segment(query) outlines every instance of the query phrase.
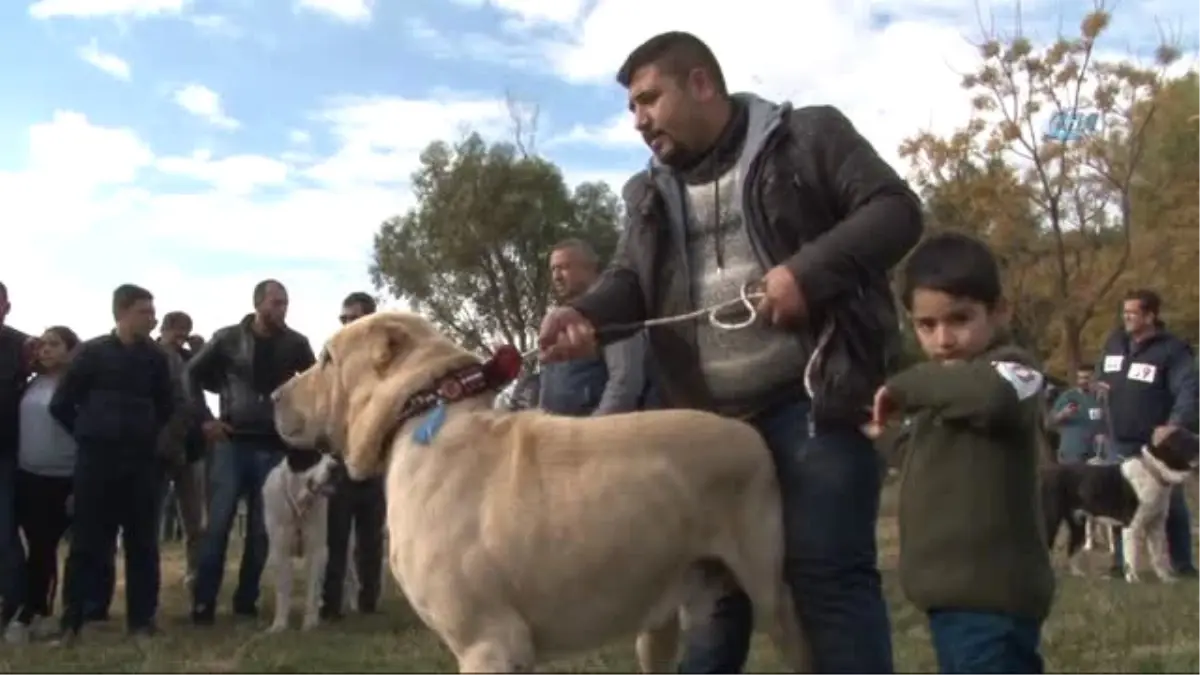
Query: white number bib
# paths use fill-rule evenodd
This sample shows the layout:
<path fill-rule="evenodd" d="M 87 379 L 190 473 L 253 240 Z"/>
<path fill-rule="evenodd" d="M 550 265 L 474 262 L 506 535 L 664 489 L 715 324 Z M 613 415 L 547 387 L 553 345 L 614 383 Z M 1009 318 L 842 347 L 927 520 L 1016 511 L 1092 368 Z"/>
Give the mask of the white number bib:
<path fill-rule="evenodd" d="M 1146 363 L 1135 362 L 1131 365 L 1127 374 L 1128 379 L 1150 384 L 1154 383 L 1157 372 L 1156 366 Z"/>
<path fill-rule="evenodd" d="M 1104 357 L 1103 366 L 1103 371 L 1106 373 L 1119 372 L 1122 368 L 1124 357 L 1121 355 L 1108 355 Z"/>

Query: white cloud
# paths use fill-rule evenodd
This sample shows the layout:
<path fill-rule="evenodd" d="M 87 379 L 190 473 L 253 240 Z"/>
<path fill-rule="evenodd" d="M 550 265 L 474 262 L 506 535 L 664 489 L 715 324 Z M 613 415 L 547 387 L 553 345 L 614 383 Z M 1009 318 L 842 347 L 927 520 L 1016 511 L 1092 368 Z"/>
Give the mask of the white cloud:
<path fill-rule="evenodd" d="M 298 145 L 308 145 L 311 141 L 311 134 L 303 130 L 295 129 L 288 132 L 288 139 L 290 143 Z"/>
<path fill-rule="evenodd" d="M 326 15 L 347 23 L 365 23 L 371 20 L 374 0 L 297 0 L 296 4 L 299 9 L 306 10 Z"/>
<path fill-rule="evenodd" d="M 632 116 L 627 112 L 621 112 L 602 124 L 593 126 L 578 124 L 574 125 L 566 132 L 550 139 L 546 145 L 551 148 L 563 145 L 588 145 L 610 147 L 636 147 L 643 144 L 641 136 L 634 128 Z"/>
<path fill-rule="evenodd" d="M 340 300 L 352 290 L 372 291 L 367 274 L 373 236 L 383 219 L 402 212 L 413 202 L 406 181 L 423 147 L 437 138 L 450 138 L 467 125 L 502 134 L 506 113 L 503 101 L 449 97 L 447 102 L 378 97 L 336 99 L 314 114 L 314 121 L 328 125 L 338 149 L 328 156 L 310 159 L 239 154 L 221 155 L 202 149 L 185 156 L 158 156 L 133 130 L 97 126 L 81 113 L 62 111 L 28 131 L 28 155 L 20 172 L 0 172 L 0 222 L 19 225 L 5 230 L 5 245 L 0 248 L 0 268 L 14 305 L 9 321 L 22 330 L 39 331 L 50 324 L 65 323 L 84 335 L 95 335 L 109 328 L 110 289 L 123 282 L 141 283 L 155 293 L 159 313 L 179 308 L 192 314 L 199 332 L 207 334 L 249 312 L 253 283 L 274 276 L 288 285 L 292 301 L 288 321 L 318 345 L 335 329 Z M 162 189 L 164 177 L 173 186 L 183 177 L 198 185 Z"/>
<path fill-rule="evenodd" d="M 173 98 L 175 103 L 187 112 L 206 121 L 214 126 L 229 129 L 237 129 L 241 124 L 225 112 L 221 98 L 217 93 L 207 87 L 197 84 L 188 84 L 174 91 Z"/>
<path fill-rule="evenodd" d="M 472 7 L 490 6 L 515 17 L 524 25 L 550 24 L 568 24 L 577 20 L 587 3 L 585 0 L 452 0 L 457 4 Z"/>
<path fill-rule="evenodd" d="M 115 78 L 126 81 L 131 80 L 131 68 L 127 62 L 114 54 L 101 51 L 94 39 L 86 46 L 79 48 L 77 52 L 81 59 L 93 66 Z"/>
<path fill-rule="evenodd" d="M 140 18 L 158 15 L 179 14 L 188 5 L 190 0 L 39 0 L 30 5 L 28 11 L 30 16 L 36 19 L 45 19 L 59 17 L 91 18 L 125 16 Z"/>

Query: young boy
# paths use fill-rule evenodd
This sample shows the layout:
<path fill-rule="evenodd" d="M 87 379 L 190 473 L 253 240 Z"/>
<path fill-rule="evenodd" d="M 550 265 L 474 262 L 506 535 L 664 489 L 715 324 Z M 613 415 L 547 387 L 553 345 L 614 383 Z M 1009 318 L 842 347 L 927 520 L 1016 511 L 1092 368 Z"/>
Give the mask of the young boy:
<path fill-rule="evenodd" d="M 903 301 L 928 360 L 892 377 L 876 394 L 872 427 L 879 432 L 890 415 L 905 415 L 911 419 L 904 451 L 899 508 L 901 583 L 908 598 L 928 614 L 933 644 L 942 673 L 1043 673 L 1039 636 L 1054 594 L 1054 577 L 1043 536 L 1037 482 L 1037 451 L 1043 378 L 1031 357 L 1010 342 L 1004 327 L 1006 314 L 997 262 L 984 243 L 960 234 L 947 233 L 930 237 L 915 249 L 904 268 Z"/>

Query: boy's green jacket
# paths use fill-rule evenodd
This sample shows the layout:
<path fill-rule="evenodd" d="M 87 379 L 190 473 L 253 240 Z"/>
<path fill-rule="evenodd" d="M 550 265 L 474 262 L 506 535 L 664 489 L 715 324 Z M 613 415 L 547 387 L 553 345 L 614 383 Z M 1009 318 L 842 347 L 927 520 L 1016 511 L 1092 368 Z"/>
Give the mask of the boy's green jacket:
<path fill-rule="evenodd" d="M 910 416 L 910 425 L 904 434 L 899 509 L 901 586 L 911 601 L 924 610 L 944 609 L 1001 612 L 1039 619 L 1047 617 L 1056 586 L 1045 539 L 1038 484 L 1038 438 L 1042 418 L 1043 378 L 1033 357 L 1001 337 L 977 360 L 960 363 L 922 363 L 894 376 L 886 384 L 900 412 Z"/>

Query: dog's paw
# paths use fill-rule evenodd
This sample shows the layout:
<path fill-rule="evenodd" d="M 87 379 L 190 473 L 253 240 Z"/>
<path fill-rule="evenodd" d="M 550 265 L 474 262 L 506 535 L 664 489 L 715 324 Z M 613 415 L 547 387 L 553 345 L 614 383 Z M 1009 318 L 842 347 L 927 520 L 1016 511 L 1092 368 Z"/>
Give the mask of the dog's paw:
<path fill-rule="evenodd" d="M 273 634 L 280 633 L 286 631 L 287 627 L 286 623 L 280 622 L 273 622 L 267 630 L 268 633 Z"/>
<path fill-rule="evenodd" d="M 1161 583 L 1168 584 L 1176 583 L 1178 581 L 1178 577 L 1173 573 L 1162 573 L 1158 574 Z"/>
<path fill-rule="evenodd" d="M 308 631 L 316 628 L 319 624 L 319 616 L 306 616 L 303 621 L 302 626 L 302 630 Z"/>
<path fill-rule="evenodd" d="M 1069 569 L 1069 575 L 1076 577 L 1082 577 L 1086 576 L 1085 572 L 1081 567 L 1077 566 L 1070 566 Z"/>
<path fill-rule="evenodd" d="M 1124 578 L 1127 583 L 1140 583 L 1141 580 L 1139 575 L 1134 571 L 1128 569 L 1125 573 Z"/>

